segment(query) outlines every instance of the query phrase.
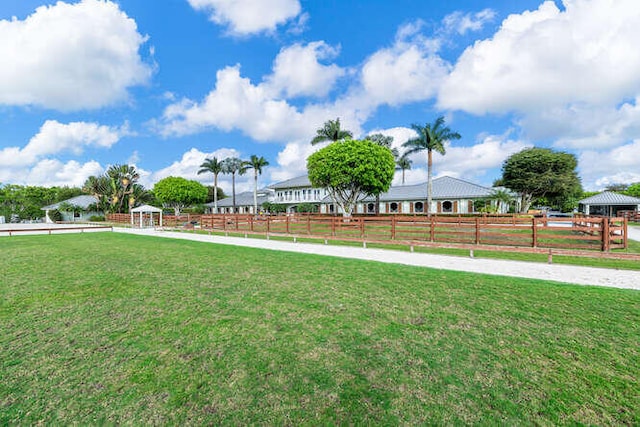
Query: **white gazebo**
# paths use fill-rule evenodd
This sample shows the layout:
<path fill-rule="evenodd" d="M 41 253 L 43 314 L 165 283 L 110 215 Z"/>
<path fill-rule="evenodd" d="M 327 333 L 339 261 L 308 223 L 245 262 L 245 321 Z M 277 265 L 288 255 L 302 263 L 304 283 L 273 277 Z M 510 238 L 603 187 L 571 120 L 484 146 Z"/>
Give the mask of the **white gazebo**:
<path fill-rule="evenodd" d="M 153 227 L 154 223 L 153 215 L 155 213 L 159 214 L 159 226 L 162 227 L 163 223 L 162 209 L 153 206 L 147 205 L 144 205 L 137 207 L 130 210 L 131 218 L 131 226 L 138 226 L 141 228 L 148 226 Z M 147 224 L 144 224 L 144 214 L 150 214 Z M 136 213 L 139 219 L 138 224 L 133 220 Z"/>

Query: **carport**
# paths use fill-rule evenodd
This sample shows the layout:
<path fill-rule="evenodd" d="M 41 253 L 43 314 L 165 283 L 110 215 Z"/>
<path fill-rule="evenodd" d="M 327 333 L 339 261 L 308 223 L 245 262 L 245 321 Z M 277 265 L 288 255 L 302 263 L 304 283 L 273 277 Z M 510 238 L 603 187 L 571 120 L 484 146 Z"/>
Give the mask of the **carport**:
<path fill-rule="evenodd" d="M 586 215 L 598 215 L 612 217 L 618 216 L 618 211 L 640 211 L 640 199 L 613 192 L 606 191 L 579 201 L 579 210 Z"/>

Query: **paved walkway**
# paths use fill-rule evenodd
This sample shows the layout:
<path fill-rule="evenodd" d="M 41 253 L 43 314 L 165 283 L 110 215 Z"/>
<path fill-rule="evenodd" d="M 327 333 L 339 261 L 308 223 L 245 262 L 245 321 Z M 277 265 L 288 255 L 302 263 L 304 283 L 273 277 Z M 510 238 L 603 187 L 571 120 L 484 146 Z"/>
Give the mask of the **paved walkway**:
<path fill-rule="evenodd" d="M 556 264 L 536 263 L 516 261 L 470 258 L 451 256 L 356 247 L 286 242 L 274 240 L 229 237 L 181 232 L 175 232 L 150 229 L 137 229 L 113 228 L 117 232 L 155 236 L 160 237 L 182 239 L 227 245 L 242 246 L 263 249 L 305 253 L 329 256 L 368 260 L 449 270 L 462 271 L 494 275 L 539 279 L 584 285 L 590 285 L 640 290 L 640 271 L 607 269 Z M 640 241 L 640 229 L 637 234 Z"/>

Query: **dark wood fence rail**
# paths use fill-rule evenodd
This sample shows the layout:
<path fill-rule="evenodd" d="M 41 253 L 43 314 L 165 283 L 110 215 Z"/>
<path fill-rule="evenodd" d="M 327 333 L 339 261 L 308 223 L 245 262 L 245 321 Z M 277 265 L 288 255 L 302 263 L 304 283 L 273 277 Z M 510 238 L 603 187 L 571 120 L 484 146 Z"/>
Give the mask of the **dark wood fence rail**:
<path fill-rule="evenodd" d="M 282 215 L 278 216 L 217 214 L 207 215 L 164 216 L 164 226 L 192 228 L 196 225 L 205 230 L 257 234 L 278 234 L 328 239 L 357 240 L 373 242 L 419 242 L 507 246 L 537 248 L 583 249 L 607 251 L 612 249 L 627 248 L 627 219 L 599 217 L 557 218 L 506 216 L 457 216 L 453 215 L 411 216 L 371 216 L 353 217 L 347 220 L 340 217 L 317 215 Z M 126 214 L 108 215 L 108 221 L 130 223 L 130 216 Z"/>

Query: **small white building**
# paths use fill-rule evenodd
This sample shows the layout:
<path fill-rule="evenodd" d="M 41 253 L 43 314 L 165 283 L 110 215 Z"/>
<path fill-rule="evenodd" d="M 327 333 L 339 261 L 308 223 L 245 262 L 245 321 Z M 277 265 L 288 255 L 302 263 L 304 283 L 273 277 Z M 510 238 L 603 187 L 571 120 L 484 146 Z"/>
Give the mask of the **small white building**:
<path fill-rule="evenodd" d="M 89 221 L 89 218 L 93 216 L 101 216 L 104 214 L 94 209 L 90 209 L 96 205 L 98 201 L 96 197 L 89 195 L 81 195 L 63 201 L 46 206 L 40 209 L 45 212 L 45 222 L 50 223 L 54 222 L 49 216 L 49 212 L 53 210 L 57 210 L 61 213 L 63 221 L 67 222 L 82 221 Z M 61 205 L 64 209 L 65 206 L 69 206 L 77 208 L 77 209 L 64 210 L 60 209 Z"/>

